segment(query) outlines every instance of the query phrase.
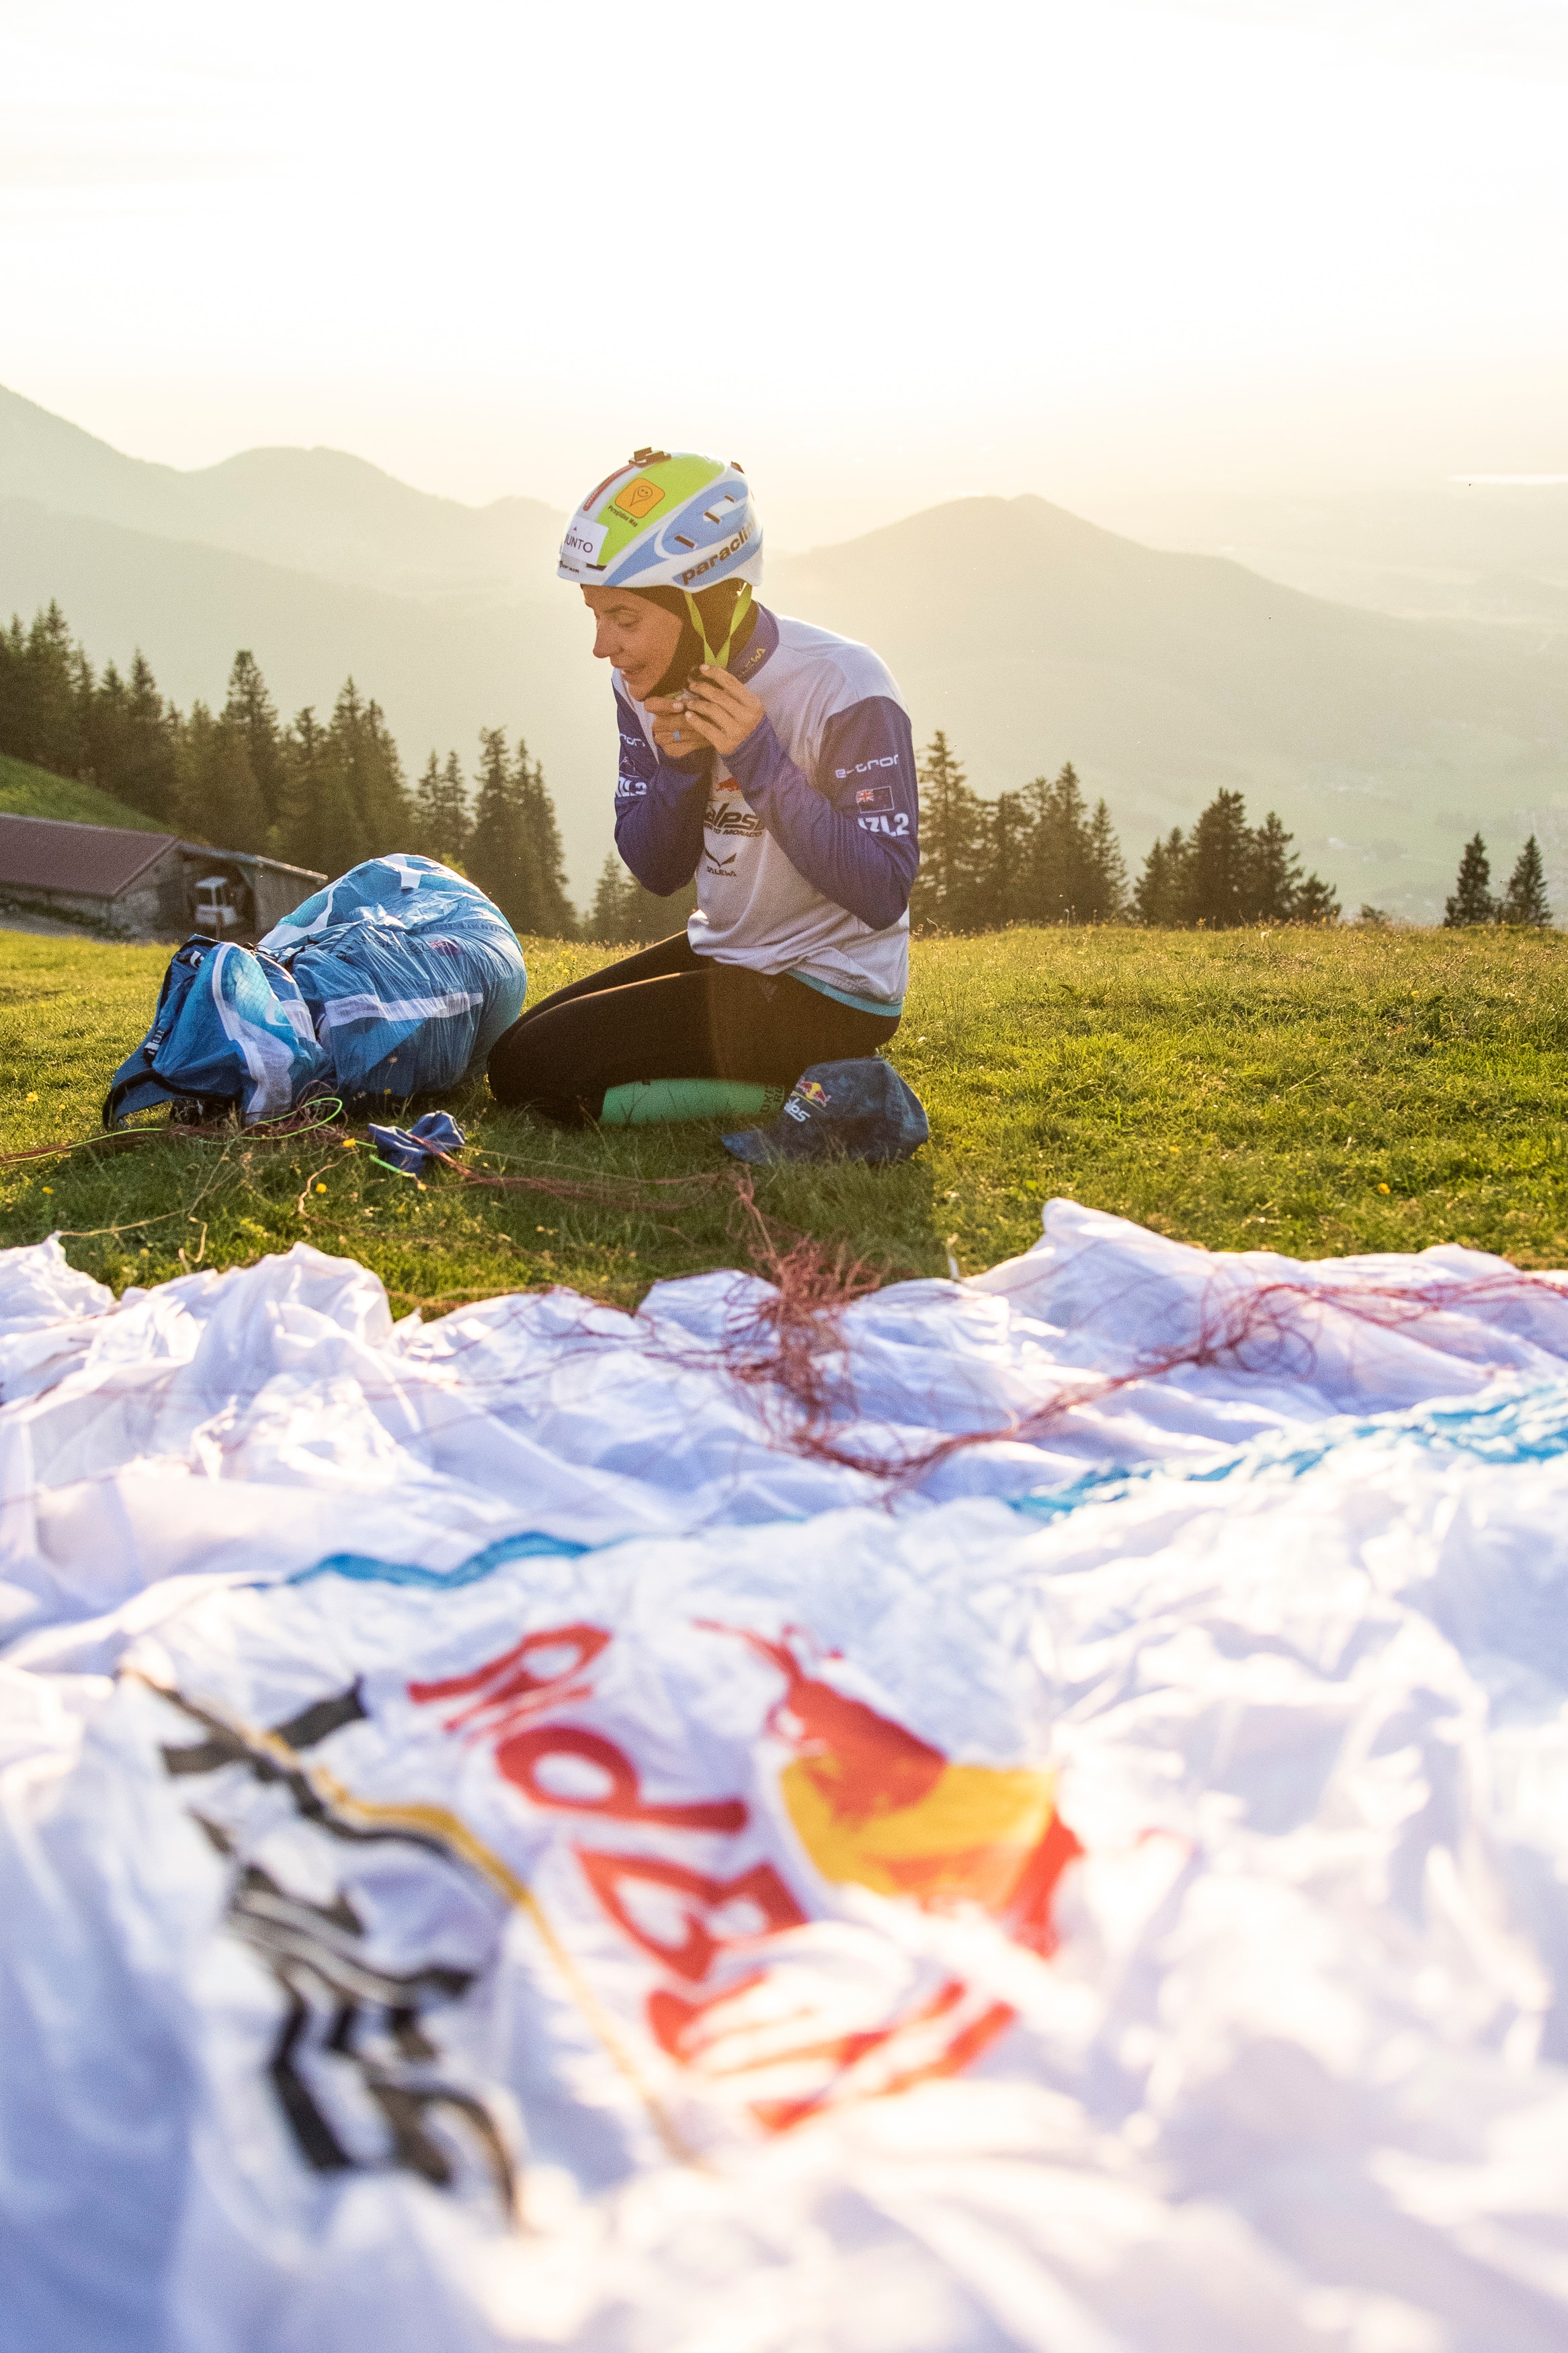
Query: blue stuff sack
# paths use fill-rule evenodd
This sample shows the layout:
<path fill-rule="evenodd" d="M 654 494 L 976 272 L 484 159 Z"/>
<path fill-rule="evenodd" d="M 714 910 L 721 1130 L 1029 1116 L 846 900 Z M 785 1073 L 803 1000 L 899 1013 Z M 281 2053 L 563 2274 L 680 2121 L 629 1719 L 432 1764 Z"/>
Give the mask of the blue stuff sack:
<path fill-rule="evenodd" d="M 467 1141 L 464 1132 L 447 1112 L 437 1111 L 424 1114 L 407 1129 L 371 1123 L 367 1130 L 381 1160 L 405 1174 L 418 1176 L 433 1152 L 448 1153 L 461 1149 Z"/>
<path fill-rule="evenodd" d="M 310 897 L 262 939 L 261 949 L 283 959 L 294 976 L 331 1067 L 331 1083 L 343 1097 L 405 1097 L 454 1086 L 521 1013 L 527 976 L 517 936 L 498 908 L 469 881 L 424 856 L 398 853 L 365 861 Z"/>
<path fill-rule="evenodd" d="M 141 1045 L 118 1067 L 111 1079 L 102 1114 L 104 1127 L 115 1128 L 132 1113 L 185 1099 L 197 1099 L 204 1113 L 237 1104 L 247 1124 L 285 1114 L 314 1082 L 331 1075 L 303 997 L 287 969 L 273 957 L 195 934 L 175 954 L 165 975 L 153 1023 Z"/>
<path fill-rule="evenodd" d="M 910 1158 L 929 1138 L 929 1124 L 920 1099 L 887 1061 L 872 1056 L 811 1065 L 797 1082 L 772 1125 L 722 1136 L 725 1148 L 737 1157 L 753 1163 L 826 1161 L 838 1158 L 884 1165 Z"/>

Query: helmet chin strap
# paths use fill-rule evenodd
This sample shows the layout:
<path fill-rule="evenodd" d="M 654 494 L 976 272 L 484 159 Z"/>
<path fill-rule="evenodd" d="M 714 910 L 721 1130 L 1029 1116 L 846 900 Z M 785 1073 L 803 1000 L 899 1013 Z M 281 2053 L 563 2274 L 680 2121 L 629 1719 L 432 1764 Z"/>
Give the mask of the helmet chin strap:
<path fill-rule="evenodd" d="M 721 649 L 716 651 L 710 642 L 697 598 L 693 594 L 686 591 L 686 601 L 691 624 L 701 643 L 707 661 L 721 668 L 728 668 L 731 650 L 737 632 L 752 601 L 752 586 L 745 582 L 732 609 L 730 629 Z"/>

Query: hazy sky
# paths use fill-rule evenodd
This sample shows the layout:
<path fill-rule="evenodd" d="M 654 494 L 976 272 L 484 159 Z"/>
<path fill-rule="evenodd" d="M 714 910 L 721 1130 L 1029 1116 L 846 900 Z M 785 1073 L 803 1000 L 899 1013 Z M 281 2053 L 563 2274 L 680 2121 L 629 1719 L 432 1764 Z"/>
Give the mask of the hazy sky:
<path fill-rule="evenodd" d="M 274 0 L 260 13 L 176 0 L 0 0 L 0 380 L 137 454 L 192 467 L 262 441 L 349 447 L 419 485 L 478 501 L 516 491 L 565 504 L 638 440 L 710 448 L 747 464 L 784 544 L 834 538 L 951 495 L 1032 489 L 1088 512 L 1147 491 L 1434 481 L 1459 472 L 1568 472 L 1568 0 L 1032 0 L 1032 5 L 622 5 L 620 0 L 444 0 L 440 7 Z"/>

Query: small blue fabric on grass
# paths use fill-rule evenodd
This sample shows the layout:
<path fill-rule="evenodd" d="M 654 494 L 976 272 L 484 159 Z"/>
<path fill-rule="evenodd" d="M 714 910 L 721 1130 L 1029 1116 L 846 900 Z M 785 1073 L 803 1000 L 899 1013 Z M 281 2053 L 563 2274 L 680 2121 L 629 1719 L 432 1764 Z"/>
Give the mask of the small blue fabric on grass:
<path fill-rule="evenodd" d="M 370 1123 L 368 1132 L 381 1156 L 404 1173 L 417 1175 L 423 1171 L 433 1151 L 450 1152 L 461 1149 L 467 1141 L 464 1132 L 447 1113 L 440 1111 L 426 1113 L 408 1129 Z"/>
<path fill-rule="evenodd" d="M 810 1163 L 844 1159 L 876 1165 L 908 1160 L 929 1138 L 929 1124 L 920 1099 L 887 1061 L 872 1056 L 812 1065 L 802 1074 L 772 1126 L 726 1135 L 721 1139 L 731 1154 L 751 1163 Z"/>

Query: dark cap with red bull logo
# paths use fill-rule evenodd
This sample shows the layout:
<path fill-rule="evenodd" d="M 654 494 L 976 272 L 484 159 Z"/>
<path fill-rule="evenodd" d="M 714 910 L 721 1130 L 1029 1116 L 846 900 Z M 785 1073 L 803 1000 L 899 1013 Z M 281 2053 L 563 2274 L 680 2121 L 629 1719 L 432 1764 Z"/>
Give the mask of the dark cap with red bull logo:
<path fill-rule="evenodd" d="M 724 1146 L 736 1156 L 752 1163 L 825 1161 L 841 1157 L 871 1164 L 906 1160 L 929 1139 L 929 1124 L 920 1100 L 888 1062 L 876 1056 L 812 1065 L 799 1079 L 772 1126 L 723 1136 Z"/>

